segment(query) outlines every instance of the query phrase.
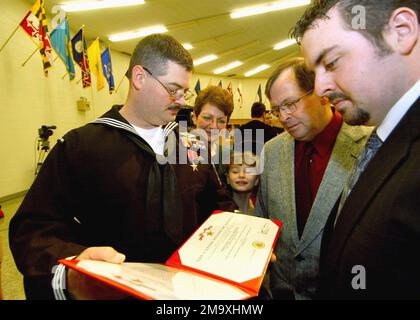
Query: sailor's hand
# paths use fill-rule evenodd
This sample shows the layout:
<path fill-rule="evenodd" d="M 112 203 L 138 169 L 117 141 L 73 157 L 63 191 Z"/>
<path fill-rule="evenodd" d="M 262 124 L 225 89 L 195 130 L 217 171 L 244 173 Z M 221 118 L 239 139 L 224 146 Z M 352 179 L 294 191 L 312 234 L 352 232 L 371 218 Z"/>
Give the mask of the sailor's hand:
<path fill-rule="evenodd" d="M 71 297 L 75 299 L 88 300 L 114 300 L 127 298 L 127 296 L 119 291 L 108 286 L 94 279 L 74 270 L 69 269 L 67 275 L 67 289 Z M 125 256 L 111 247 L 90 247 L 83 251 L 76 259 L 79 260 L 97 260 L 120 264 L 124 262 Z"/>

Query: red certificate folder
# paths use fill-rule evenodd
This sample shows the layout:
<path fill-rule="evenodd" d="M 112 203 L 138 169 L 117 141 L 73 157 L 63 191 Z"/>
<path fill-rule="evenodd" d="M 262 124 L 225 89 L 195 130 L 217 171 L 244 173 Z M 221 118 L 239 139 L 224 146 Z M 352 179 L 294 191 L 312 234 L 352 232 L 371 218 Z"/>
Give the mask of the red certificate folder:
<path fill-rule="evenodd" d="M 282 223 L 277 221 L 235 213 L 217 211 L 212 214 L 168 260 L 165 264 L 141 263 L 132 263 L 114 264 L 105 262 L 89 260 L 59 260 L 62 264 L 110 285 L 140 299 L 180 299 L 209 300 L 213 299 L 222 300 L 246 299 L 257 296 L 269 263 Z"/>

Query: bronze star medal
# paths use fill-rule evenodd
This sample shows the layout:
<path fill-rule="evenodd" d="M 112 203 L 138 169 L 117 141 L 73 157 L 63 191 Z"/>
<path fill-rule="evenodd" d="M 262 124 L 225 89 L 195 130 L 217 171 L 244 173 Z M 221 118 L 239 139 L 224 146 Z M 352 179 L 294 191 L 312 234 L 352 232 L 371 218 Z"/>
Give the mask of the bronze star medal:
<path fill-rule="evenodd" d="M 188 158 L 191 163 L 191 165 L 193 172 L 197 171 L 198 173 L 198 164 L 202 159 L 202 158 L 199 154 L 199 149 L 200 151 L 203 147 L 203 143 L 201 141 L 197 140 L 197 136 L 187 133 L 180 133 L 181 139 L 182 144 L 187 148 L 187 154 Z"/>
<path fill-rule="evenodd" d="M 190 166 L 192 167 L 193 171 L 198 171 L 198 164 L 199 158 L 198 153 L 190 149 L 187 152 L 188 158 L 192 164 Z"/>

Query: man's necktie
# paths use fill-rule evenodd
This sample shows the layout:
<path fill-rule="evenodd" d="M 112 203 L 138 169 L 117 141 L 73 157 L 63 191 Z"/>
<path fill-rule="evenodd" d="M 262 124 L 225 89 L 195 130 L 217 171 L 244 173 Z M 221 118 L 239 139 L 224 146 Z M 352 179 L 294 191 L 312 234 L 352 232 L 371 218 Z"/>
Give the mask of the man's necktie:
<path fill-rule="evenodd" d="M 310 177 L 310 170 L 312 159 L 312 157 L 315 152 L 315 148 L 311 142 L 306 142 L 304 146 L 304 151 L 300 166 L 296 172 L 296 179 L 295 183 L 297 223 L 298 232 L 300 238 L 301 236 L 312 206 L 312 199 Z"/>
<path fill-rule="evenodd" d="M 382 144 L 382 142 L 377 134 L 375 129 L 371 135 L 366 143 L 365 148 L 359 157 L 355 164 L 347 182 L 346 186 L 345 186 L 342 194 L 336 219 L 336 221 L 346 200 L 359 178 L 362 172 L 364 171 L 368 164 Z"/>

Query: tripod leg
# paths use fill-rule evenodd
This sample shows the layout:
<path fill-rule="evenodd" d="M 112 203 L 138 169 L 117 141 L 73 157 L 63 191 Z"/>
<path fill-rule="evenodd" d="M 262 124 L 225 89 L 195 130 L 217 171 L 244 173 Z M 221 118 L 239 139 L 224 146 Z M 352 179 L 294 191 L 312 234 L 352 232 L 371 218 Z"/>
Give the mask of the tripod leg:
<path fill-rule="evenodd" d="M 35 176 L 39 173 L 40 169 L 43 164 L 45 157 L 46 153 L 45 150 L 41 149 L 41 150 L 38 157 L 37 165 L 35 171 Z"/>

